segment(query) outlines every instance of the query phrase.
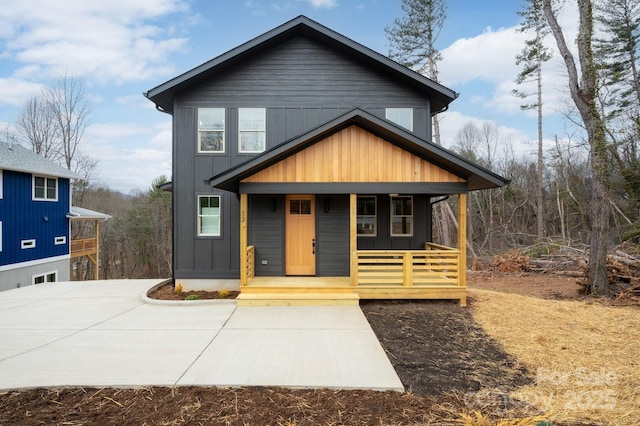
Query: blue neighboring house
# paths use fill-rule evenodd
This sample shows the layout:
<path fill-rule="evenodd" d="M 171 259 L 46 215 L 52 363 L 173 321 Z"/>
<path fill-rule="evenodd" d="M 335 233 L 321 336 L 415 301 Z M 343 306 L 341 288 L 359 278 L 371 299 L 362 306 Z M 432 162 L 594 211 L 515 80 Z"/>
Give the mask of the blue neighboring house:
<path fill-rule="evenodd" d="M 18 144 L 0 142 L 0 290 L 11 289 L 27 285 L 70 280 L 70 215 L 72 217 L 71 180 L 80 177 L 54 162 L 36 154 Z"/>

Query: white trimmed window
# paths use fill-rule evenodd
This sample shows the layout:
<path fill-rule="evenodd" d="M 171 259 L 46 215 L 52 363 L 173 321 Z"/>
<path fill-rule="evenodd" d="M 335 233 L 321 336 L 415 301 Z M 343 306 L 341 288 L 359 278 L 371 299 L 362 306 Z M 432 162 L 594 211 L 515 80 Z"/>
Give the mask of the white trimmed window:
<path fill-rule="evenodd" d="M 198 108 L 198 153 L 225 153 L 225 108 Z"/>
<path fill-rule="evenodd" d="M 266 147 L 266 108 L 239 108 L 238 112 L 239 122 L 239 152 L 244 153 L 259 153 L 265 151 Z"/>
<path fill-rule="evenodd" d="M 35 248 L 36 246 L 36 240 L 34 239 L 31 239 L 27 240 L 21 240 L 21 249 L 28 249 Z"/>
<path fill-rule="evenodd" d="M 197 230 L 198 236 L 221 236 L 221 196 L 198 196 L 198 223 Z"/>
<path fill-rule="evenodd" d="M 413 196 L 391 196 L 391 236 L 413 236 Z"/>
<path fill-rule="evenodd" d="M 385 118 L 413 132 L 413 108 L 385 108 Z"/>
<path fill-rule="evenodd" d="M 36 285 L 37 284 L 47 283 L 52 282 L 57 282 L 57 278 L 58 272 L 56 271 L 52 271 L 54 272 L 48 272 L 43 274 L 35 275 L 32 276 L 32 284 Z"/>
<path fill-rule="evenodd" d="M 66 236 L 58 236 L 60 237 L 55 237 L 54 241 L 54 245 L 61 245 L 66 244 Z"/>
<path fill-rule="evenodd" d="M 58 196 L 57 191 L 57 187 L 58 187 L 56 178 L 39 176 L 33 176 L 33 200 L 45 200 L 56 201 Z"/>
<path fill-rule="evenodd" d="M 377 234 L 377 215 L 376 196 L 357 196 L 357 235 L 365 237 L 375 237 Z"/>

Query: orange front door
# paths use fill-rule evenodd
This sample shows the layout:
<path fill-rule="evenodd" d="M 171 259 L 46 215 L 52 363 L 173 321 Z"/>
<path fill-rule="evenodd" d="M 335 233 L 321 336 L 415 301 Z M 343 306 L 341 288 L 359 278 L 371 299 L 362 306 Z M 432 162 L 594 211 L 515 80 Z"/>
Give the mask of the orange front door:
<path fill-rule="evenodd" d="M 287 195 L 286 201 L 286 275 L 315 275 L 316 271 L 315 252 L 315 195 Z"/>

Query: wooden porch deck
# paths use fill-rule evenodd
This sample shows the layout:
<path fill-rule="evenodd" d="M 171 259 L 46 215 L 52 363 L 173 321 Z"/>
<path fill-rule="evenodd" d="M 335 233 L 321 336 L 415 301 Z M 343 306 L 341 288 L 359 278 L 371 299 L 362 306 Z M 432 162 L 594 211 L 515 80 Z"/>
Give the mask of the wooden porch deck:
<path fill-rule="evenodd" d="M 318 304 L 341 305 L 357 305 L 360 299 L 449 299 L 458 300 L 463 307 L 466 303 L 466 286 L 460 286 L 446 283 L 438 284 L 420 284 L 411 286 L 395 285 L 371 285 L 351 286 L 351 277 L 288 277 L 254 277 L 249 279 L 247 285 L 241 287 L 241 293 L 237 299 L 239 305 L 314 305 Z"/>

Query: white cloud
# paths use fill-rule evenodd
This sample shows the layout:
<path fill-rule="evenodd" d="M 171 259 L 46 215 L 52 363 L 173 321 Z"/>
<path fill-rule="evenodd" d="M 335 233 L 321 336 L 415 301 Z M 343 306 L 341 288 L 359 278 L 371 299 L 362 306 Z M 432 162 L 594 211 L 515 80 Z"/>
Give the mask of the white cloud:
<path fill-rule="evenodd" d="M 515 28 L 505 28 L 495 31 L 488 27 L 485 32 L 475 37 L 459 39 L 442 51 L 443 59 L 439 71 L 445 85 L 456 85 L 463 84 L 476 79 L 491 82 L 499 82 L 509 79 L 514 80 L 518 72 L 515 62 L 515 57 L 524 45 L 524 36 L 517 32 Z"/>
<path fill-rule="evenodd" d="M 0 8 L 0 40 L 4 41 L 4 48 L 0 56 L 22 64 L 13 75 L 25 79 L 40 80 L 56 78 L 66 72 L 79 76 L 89 76 L 97 81 L 111 84 L 142 80 L 163 75 L 173 70 L 166 65 L 168 56 L 185 47 L 186 38 L 170 36 L 174 28 L 167 29 L 159 21 L 167 14 L 188 10 L 186 4 L 181 0 L 111 0 L 104 2 L 97 2 L 81 0 L 67 0 L 63 2 L 47 0 L 21 0 L 10 7 Z"/>
<path fill-rule="evenodd" d="M 0 97 L 0 104 L 4 104 L 21 108 L 30 97 L 40 93 L 42 86 L 39 84 L 15 78 L 0 78 L 0 93 L 3 93 Z"/>
<path fill-rule="evenodd" d="M 330 9 L 334 8 L 338 6 L 338 4 L 336 0 L 306 0 L 315 8 L 323 8 Z"/>
<path fill-rule="evenodd" d="M 149 188 L 153 179 L 163 174 L 170 178 L 171 174 L 171 121 L 167 120 L 147 127 L 134 123 L 106 123 L 89 126 L 84 134 L 82 149 L 89 155 L 98 160 L 100 180 L 107 182 L 110 188 L 125 193 L 129 193 L 133 190 L 145 190 Z"/>

